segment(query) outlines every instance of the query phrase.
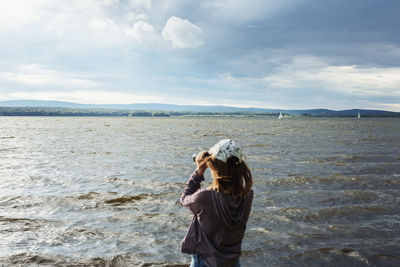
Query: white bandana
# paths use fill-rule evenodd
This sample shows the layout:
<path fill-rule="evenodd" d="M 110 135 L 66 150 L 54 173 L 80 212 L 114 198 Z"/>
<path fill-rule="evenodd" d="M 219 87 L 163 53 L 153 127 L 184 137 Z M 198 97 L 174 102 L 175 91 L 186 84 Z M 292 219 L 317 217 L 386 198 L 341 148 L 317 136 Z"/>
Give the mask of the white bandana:
<path fill-rule="evenodd" d="M 228 158 L 234 156 L 238 158 L 240 163 L 242 160 L 242 154 L 240 146 L 236 144 L 234 140 L 228 139 L 223 139 L 210 148 L 208 152 L 216 158 L 226 163 Z"/>

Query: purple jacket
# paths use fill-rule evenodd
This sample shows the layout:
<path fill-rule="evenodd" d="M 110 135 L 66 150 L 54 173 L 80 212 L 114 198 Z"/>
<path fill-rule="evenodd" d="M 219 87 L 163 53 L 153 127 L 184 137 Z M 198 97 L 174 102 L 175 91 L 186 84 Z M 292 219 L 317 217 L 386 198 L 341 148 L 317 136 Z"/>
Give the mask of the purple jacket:
<path fill-rule="evenodd" d="M 204 176 L 199 176 L 195 171 L 189 179 L 187 184 L 180 199 L 181 205 L 190 210 L 194 215 L 186 235 L 181 244 L 181 251 L 185 253 L 198 255 L 210 266 L 231 266 L 236 263 L 241 253 L 241 245 L 250 211 L 254 192 L 251 190 L 245 198 L 239 198 L 235 200 L 232 196 L 208 189 L 200 189 L 200 183 L 204 180 Z"/>

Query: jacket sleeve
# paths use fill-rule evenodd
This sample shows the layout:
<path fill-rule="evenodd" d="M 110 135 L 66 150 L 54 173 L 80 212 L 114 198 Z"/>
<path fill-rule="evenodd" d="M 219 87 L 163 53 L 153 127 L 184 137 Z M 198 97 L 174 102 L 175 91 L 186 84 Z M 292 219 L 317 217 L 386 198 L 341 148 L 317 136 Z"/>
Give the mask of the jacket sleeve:
<path fill-rule="evenodd" d="M 200 183 L 205 180 L 203 175 L 198 175 L 195 171 L 191 176 L 186 184 L 186 185 L 180 198 L 180 201 L 181 205 L 185 207 L 191 211 L 192 213 L 196 214 L 198 213 L 203 209 L 205 200 L 204 198 L 205 194 L 204 190 L 200 190 Z"/>

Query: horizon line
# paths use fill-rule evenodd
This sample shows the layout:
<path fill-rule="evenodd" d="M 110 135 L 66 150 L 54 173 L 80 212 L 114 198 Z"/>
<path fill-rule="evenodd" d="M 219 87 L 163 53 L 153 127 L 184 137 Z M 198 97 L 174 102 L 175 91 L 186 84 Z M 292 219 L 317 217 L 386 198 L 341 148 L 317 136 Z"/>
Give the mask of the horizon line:
<path fill-rule="evenodd" d="M 400 111 L 389 110 L 372 108 L 355 108 L 337 109 L 325 108 L 321 107 L 317 108 L 297 108 L 293 109 L 287 108 L 274 108 L 266 107 L 244 106 L 225 105 L 207 104 L 179 104 L 173 103 L 151 102 L 141 102 L 125 104 L 114 103 L 110 104 L 109 103 L 105 104 L 105 103 L 101 104 L 97 103 L 84 103 L 74 102 L 62 100 L 52 100 L 18 99 L 7 100 L 0 100 L 0 103 L 5 102 L 30 102 L 28 101 L 35 102 L 56 102 L 72 104 L 83 105 L 93 105 L 102 106 L 100 105 L 109 106 L 115 105 L 119 106 L 140 105 L 169 105 L 180 106 L 184 107 L 184 106 L 207 107 L 224 107 L 229 108 L 252 109 L 276 110 L 289 111 L 315 110 L 344 111 L 357 110 L 361 111 L 363 110 L 374 111 L 382 111 L 389 112 L 400 113 Z M 61 108 L 63 106 L 58 106 Z"/>

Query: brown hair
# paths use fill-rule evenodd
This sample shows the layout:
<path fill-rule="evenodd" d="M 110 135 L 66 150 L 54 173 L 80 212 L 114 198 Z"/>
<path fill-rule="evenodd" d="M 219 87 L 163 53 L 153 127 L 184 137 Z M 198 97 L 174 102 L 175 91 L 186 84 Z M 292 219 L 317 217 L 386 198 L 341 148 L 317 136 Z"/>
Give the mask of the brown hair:
<path fill-rule="evenodd" d="M 218 159 L 211 155 L 211 156 L 205 158 L 206 164 L 210 168 L 212 175 L 213 179 L 212 183 L 209 188 L 225 194 L 231 195 L 236 198 L 237 197 L 241 197 L 246 195 L 246 193 L 250 191 L 252 187 L 252 176 L 250 171 L 248 167 L 244 161 L 240 161 L 237 157 L 229 157 L 226 163 Z"/>

